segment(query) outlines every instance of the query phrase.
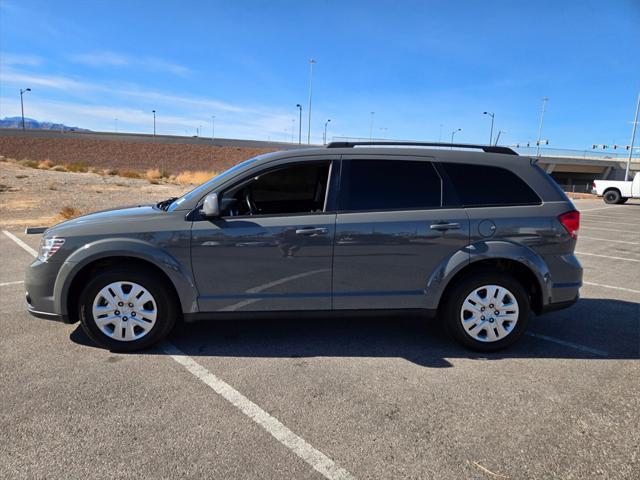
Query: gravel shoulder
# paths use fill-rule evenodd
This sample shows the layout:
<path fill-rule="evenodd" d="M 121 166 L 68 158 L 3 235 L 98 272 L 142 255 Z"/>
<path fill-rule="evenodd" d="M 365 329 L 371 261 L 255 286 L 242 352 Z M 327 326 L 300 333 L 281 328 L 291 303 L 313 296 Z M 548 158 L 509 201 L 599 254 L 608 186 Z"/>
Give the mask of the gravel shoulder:
<path fill-rule="evenodd" d="M 150 204 L 174 196 L 180 196 L 194 186 L 166 184 L 151 185 L 147 180 L 126 178 L 115 176 L 103 176 L 93 173 L 74 173 L 35 169 L 8 162 L 0 162 L 0 227 L 5 228 L 23 228 L 27 226 L 50 226 L 63 220 L 60 211 L 65 207 L 72 207 L 83 214 L 101 210 L 136 204 Z"/>

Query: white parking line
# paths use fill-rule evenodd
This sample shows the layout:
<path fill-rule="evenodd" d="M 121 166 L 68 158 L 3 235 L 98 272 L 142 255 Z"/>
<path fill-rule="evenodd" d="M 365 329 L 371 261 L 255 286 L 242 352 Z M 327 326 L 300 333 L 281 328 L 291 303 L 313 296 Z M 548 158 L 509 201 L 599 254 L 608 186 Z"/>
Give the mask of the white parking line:
<path fill-rule="evenodd" d="M 0 287 L 12 285 L 15 285 L 24 283 L 24 281 L 14 281 L 10 282 L 6 282 L 0 283 Z"/>
<path fill-rule="evenodd" d="M 622 287 L 613 286 L 609 285 L 583 281 L 583 284 L 586 285 L 595 286 L 603 288 L 614 289 L 633 293 L 637 293 L 640 294 L 640 290 L 636 290 Z"/>
<path fill-rule="evenodd" d="M 599 210 L 612 209 L 617 207 L 610 206 L 608 207 L 604 207 L 588 209 L 578 209 L 581 213 L 585 212 L 584 213 L 592 211 L 597 211 Z"/>
<path fill-rule="evenodd" d="M 622 220 L 618 221 L 611 221 L 596 219 L 588 219 L 584 218 L 581 220 L 581 224 L 582 222 L 599 223 L 608 224 L 621 225 L 625 223 Z M 636 232 L 640 234 L 640 231 Z"/>
<path fill-rule="evenodd" d="M 622 257 L 604 255 L 600 254 L 591 253 L 575 251 L 575 253 L 579 255 L 583 255 L 599 257 L 612 259 L 617 260 L 627 261 L 631 262 L 640 263 L 640 259 L 634 259 Z"/>
<path fill-rule="evenodd" d="M 544 335 L 531 332 L 527 332 L 525 335 L 537 338 L 561 345 L 566 346 L 582 351 L 603 357 L 607 357 L 610 355 L 606 352 L 601 350 L 595 349 L 581 345 Z"/>
<path fill-rule="evenodd" d="M 163 351 L 197 378 L 211 388 L 222 397 L 263 428 L 276 439 L 326 478 L 330 480 L 356 480 L 354 476 L 292 431 L 281 422 L 222 380 L 217 377 L 169 342 L 165 342 L 162 346 Z M 14 235 L 6 231 L 2 231 L 12 240 L 31 254 L 36 257 L 38 253 Z"/>
<path fill-rule="evenodd" d="M 341 480 L 356 479 L 353 475 L 339 466 L 332 460 L 307 442 L 288 428 L 281 422 L 222 380 L 217 377 L 186 354 L 170 343 L 165 343 L 162 348 L 167 354 L 188 371 L 260 426 L 276 439 L 326 478 L 332 480 Z"/>
<path fill-rule="evenodd" d="M 22 248 L 35 257 L 37 256 L 37 252 L 31 247 L 13 234 L 3 229 L 3 233 L 9 238 L 19 245 Z"/>
<path fill-rule="evenodd" d="M 586 225 L 580 225 L 580 230 L 586 229 L 597 230 L 607 231 L 611 232 L 628 233 L 640 233 L 640 232 L 634 232 L 627 230 L 616 229 L 610 228 L 605 228 L 593 227 Z"/>
<path fill-rule="evenodd" d="M 579 239 L 595 240 L 607 242 L 619 243 L 635 245 L 640 245 L 640 242 L 635 242 L 616 240 L 606 239 L 602 238 L 592 237 L 581 235 L 580 234 Z"/>

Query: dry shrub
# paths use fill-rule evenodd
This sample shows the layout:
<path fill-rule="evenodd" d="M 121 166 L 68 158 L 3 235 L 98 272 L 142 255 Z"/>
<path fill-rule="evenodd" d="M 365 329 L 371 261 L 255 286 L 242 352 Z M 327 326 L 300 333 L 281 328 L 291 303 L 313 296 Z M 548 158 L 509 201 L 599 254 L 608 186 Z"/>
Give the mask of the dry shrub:
<path fill-rule="evenodd" d="M 57 187 L 55 182 L 49 182 L 48 187 L 49 190 L 53 190 L 53 191 L 57 190 Z"/>
<path fill-rule="evenodd" d="M 1 155 L 0 156 L 0 162 L 7 162 L 9 161 L 5 156 Z"/>
<path fill-rule="evenodd" d="M 67 171 L 77 173 L 84 173 L 88 171 L 87 163 L 83 162 L 73 162 L 75 163 L 67 164 L 65 166 L 67 170 Z"/>
<path fill-rule="evenodd" d="M 69 206 L 64 206 L 59 212 L 59 214 L 62 218 L 67 219 L 71 219 L 79 216 L 83 214 L 82 213 L 81 211 L 73 207 Z"/>
<path fill-rule="evenodd" d="M 150 182 L 155 180 L 159 180 L 162 176 L 160 169 L 156 168 L 155 169 L 151 169 L 147 170 L 145 175 L 146 177 Z"/>
<path fill-rule="evenodd" d="M 205 171 L 189 171 L 187 170 L 177 175 L 174 179 L 176 183 L 185 185 L 194 184 L 201 184 L 209 180 L 213 177 L 217 175 L 217 172 Z"/>
<path fill-rule="evenodd" d="M 19 164 L 26 167 L 33 168 L 38 168 L 39 163 L 36 161 L 27 159 L 23 159 L 23 160 L 18 161 L 18 165 Z"/>
<path fill-rule="evenodd" d="M 49 170 L 63 172 L 67 172 L 67 168 L 63 165 L 55 165 Z"/>
<path fill-rule="evenodd" d="M 106 168 L 99 172 L 100 175 L 111 176 L 118 175 L 118 170 L 110 168 Z"/>
<path fill-rule="evenodd" d="M 40 169 L 51 169 L 54 165 L 54 164 L 50 159 L 46 159 L 39 162 L 38 167 Z"/>
<path fill-rule="evenodd" d="M 134 178 L 136 179 L 141 178 L 141 174 L 135 171 L 129 170 L 122 170 L 118 175 L 122 177 L 129 178 Z"/>

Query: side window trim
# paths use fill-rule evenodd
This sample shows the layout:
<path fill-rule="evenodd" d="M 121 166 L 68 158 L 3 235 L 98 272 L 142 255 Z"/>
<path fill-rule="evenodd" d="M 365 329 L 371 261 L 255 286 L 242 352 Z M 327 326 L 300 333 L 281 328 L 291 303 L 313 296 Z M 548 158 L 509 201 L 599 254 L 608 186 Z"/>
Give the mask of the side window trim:
<path fill-rule="evenodd" d="M 238 215 L 234 216 L 226 215 L 222 215 L 220 219 L 230 219 L 258 217 L 262 218 L 277 217 L 308 216 L 319 215 L 329 213 L 334 213 L 331 211 L 327 211 L 327 202 L 331 184 L 333 165 L 340 159 L 332 158 L 321 158 L 317 160 L 303 160 L 287 162 L 276 165 L 268 166 L 268 165 L 261 169 L 257 169 L 237 181 L 226 186 L 218 192 L 221 198 L 225 192 L 249 183 L 256 177 L 280 170 L 296 166 L 327 163 L 329 164 L 329 169 L 327 185 L 325 192 L 325 200 L 322 212 L 309 212 L 283 213 L 248 215 Z"/>

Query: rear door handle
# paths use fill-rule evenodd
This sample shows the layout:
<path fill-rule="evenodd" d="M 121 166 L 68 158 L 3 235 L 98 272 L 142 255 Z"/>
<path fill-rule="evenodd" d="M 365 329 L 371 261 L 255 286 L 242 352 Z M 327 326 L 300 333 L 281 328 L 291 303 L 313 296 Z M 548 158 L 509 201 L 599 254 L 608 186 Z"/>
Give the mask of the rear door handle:
<path fill-rule="evenodd" d="M 459 223 L 453 223 L 441 222 L 439 223 L 435 223 L 430 225 L 430 229 L 440 231 L 459 229 L 462 227 Z"/>
<path fill-rule="evenodd" d="M 324 235 L 328 233 L 328 229 L 323 227 L 304 227 L 306 228 L 296 229 L 295 233 L 298 235 L 303 235 L 307 236 L 316 235 Z"/>

